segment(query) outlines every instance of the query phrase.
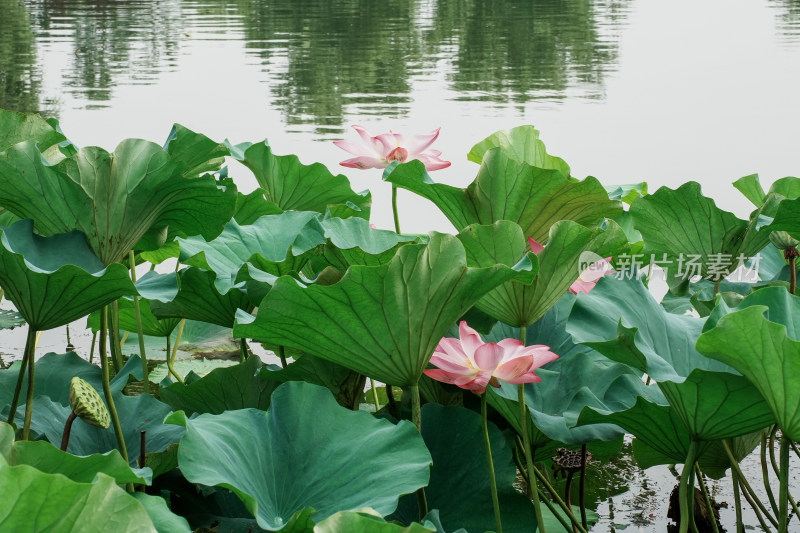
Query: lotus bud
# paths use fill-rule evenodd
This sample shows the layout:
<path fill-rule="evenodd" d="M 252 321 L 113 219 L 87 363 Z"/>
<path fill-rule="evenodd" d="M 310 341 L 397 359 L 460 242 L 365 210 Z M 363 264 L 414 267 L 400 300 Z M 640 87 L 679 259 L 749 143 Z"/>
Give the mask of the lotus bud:
<path fill-rule="evenodd" d="M 800 243 L 798 240 L 790 236 L 788 232 L 784 231 L 772 231 L 769 236 L 770 242 L 780 250 L 784 250 L 797 247 Z"/>
<path fill-rule="evenodd" d="M 110 416 L 107 408 L 100 396 L 94 388 L 85 381 L 78 377 L 73 377 L 70 384 L 69 400 L 70 406 L 77 417 L 79 417 L 85 422 L 91 425 L 104 429 L 108 428 L 110 424 Z"/>

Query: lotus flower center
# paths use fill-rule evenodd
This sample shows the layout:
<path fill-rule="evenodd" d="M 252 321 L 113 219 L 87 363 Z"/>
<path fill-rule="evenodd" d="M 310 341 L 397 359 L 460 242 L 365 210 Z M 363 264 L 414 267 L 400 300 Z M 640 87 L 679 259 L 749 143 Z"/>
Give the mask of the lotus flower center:
<path fill-rule="evenodd" d="M 393 161 L 405 162 L 408 157 L 408 150 L 402 147 L 403 146 L 398 146 L 393 150 L 386 156 L 386 160 L 390 162 Z"/>

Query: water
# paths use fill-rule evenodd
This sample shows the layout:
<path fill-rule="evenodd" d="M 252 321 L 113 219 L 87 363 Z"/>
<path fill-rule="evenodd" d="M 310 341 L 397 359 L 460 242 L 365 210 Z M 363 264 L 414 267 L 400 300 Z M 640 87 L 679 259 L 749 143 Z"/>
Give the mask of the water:
<path fill-rule="evenodd" d="M 0 107 L 58 117 L 66 134 L 79 146 L 99 145 L 111 151 L 121 139 L 137 136 L 163 143 L 174 121 L 219 140 L 230 138 L 234 143 L 268 139 L 277 154 L 296 153 L 306 163 L 318 161 L 350 177 L 355 190 L 372 189 L 374 200 L 373 223 L 391 229 L 390 187 L 379 181 L 379 171 L 358 171 L 337 166 L 347 156 L 330 141 L 357 138 L 349 126 L 360 123 L 376 134 L 390 130 L 409 134 L 443 127 L 436 146 L 453 165 L 432 175 L 439 181 L 463 187 L 473 179 L 478 167 L 465 159 L 468 148 L 492 132 L 522 124 L 536 124 L 550 152 L 566 158 L 576 176 L 594 175 L 606 184 L 648 181 L 652 190 L 694 179 L 723 207 L 745 217 L 750 206 L 729 183 L 757 171 L 765 184 L 797 172 L 800 135 L 800 0 L 724 0 L 655 2 L 644 0 L 349 0 L 239 1 L 175 0 L 0 0 Z M 631 474 L 630 493 L 612 500 L 615 519 L 605 518 L 597 531 L 613 531 L 615 523 L 646 531 L 663 530 L 663 522 L 638 524 L 632 517 L 643 504 L 635 500 L 655 485 L 661 502 L 670 474 L 652 471 Z M 447 220 L 422 200 L 400 190 L 401 219 L 404 231 L 454 231 Z M 19 336 L 5 331 L 2 352 L 14 356 L 22 348 Z M 245 168 L 231 169 L 241 190 L 250 191 L 256 184 Z M 42 337 L 43 349 L 61 349 L 63 331 Z M 656 517 L 664 516 L 665 504 L 653 510 Z"/>

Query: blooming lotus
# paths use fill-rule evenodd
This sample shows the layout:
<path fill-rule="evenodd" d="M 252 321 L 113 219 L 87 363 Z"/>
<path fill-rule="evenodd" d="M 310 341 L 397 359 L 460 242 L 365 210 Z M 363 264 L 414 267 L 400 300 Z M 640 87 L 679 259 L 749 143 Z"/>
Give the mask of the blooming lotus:
<path fill-rule="evenodd" d="M 587 293 L 594 288 L 599 279 L 606 275 L 614 272 L 610 263 L 611 257 L 607 257 L 591 264 L 582 271 L 576 281 L 572 283 L 568 290 L 574 294 L 583 293 Z M 534 239 L 530 237 L 528 242 L 533 253 L 537 255 L 545 248 Z"/>
<path fill-rule="evenodd" d="M 460 339 L 452 338 L 443 338 L 439 343 L 431 359 L 431 363 L 439 368 L 425 370 L 424 373 L 435 380 L 453 384 L 481 395 L 488 385 L 499 387 L 499 380 L 514 384 L 538 382 L 542 379 L 534 373 L 535 369 L 559 357 L 550 351 L 548 346 L 540 345 L 524 346 L 519 340 L 508 338 L 496 343 L 485 343 L 477 332 L 462 321 L 459 328 Z"/>
<path fill-rule="evenodd" d="M 362 126 L 354 125 L 353 127 L 359 134 L 363 142 L 361 144 L 348 141 L 334 141 L 335 145 L 356 156 L 341 162 L 342 166 L 361 169 L 376 168 L 385 168 L 394 161 L 402 163 L 416 159 L 422 162 L 428 171 L 437 170 L 448 167 L 451 163 L 440 159 L 441 151 L 429 148 L 439 135 L 440 127 L 427 134 L 415 135 L 406 143 L 402 135 L 390 132 L 373 137 Z"/>

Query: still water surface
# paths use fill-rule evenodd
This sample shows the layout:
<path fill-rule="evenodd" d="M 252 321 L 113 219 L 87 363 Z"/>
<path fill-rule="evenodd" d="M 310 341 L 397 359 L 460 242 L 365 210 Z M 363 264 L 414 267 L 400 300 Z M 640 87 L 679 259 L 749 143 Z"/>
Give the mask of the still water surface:
<path fill-rule="evenodd" d="M 388 185 L 379 182 L 379 172 L 338 168 L 346 155 L 329 141 L 357 138 L 348 125 L 362 124 L 375 134 L 390 130 L 409 134 L 443 127 L 436 145 L 454 165 L 433 175 L 436 180 L 463 187 L 474 178 L 477 167 L 465 159 L 468 148 L 492 132 L 522 124 L 536 124 L 550 152 L 565 158 L 576 176 L 594 175 L 606 184 L 648 181 L 652 189 L 694 179 L 725 208 L 745 217 L 750 208 L 729 183 L 743 175 L 759 172 L 765 185 L 799 170 L 800 131 L 800 0 L 721 0 L 656 2 L 651 0 L 295 0 L 290 1 L 224 0 L 0 0 L 0 107 L 58 117 L 66 134 L 79 146 L 99 145 L 111 151 L 125 137 L 140 137 L 163 143 L 174 121 L 219 140 L 228 138 L 235 143 L 267 139 L 278 154 L 295 153 L 306 163 L 318 161 L 349 176 L 356 190 L 373 190 L 373 221 L 380 227 L 392 228 Z M 667 473 L 624 471 L 632 493 L 606 501 L 599 510 L 604 519 L 596 531 L 663 530 L 664 495 L 674 484 Z M 400 191 L 401 220 L 405 231 L 453 231 L 449 223 L 423 200 Z M 234 167 L 233 174 L 242 191 L 256 187 L 246 168 Z M 63 334 L 49 347 L 44 337 L 41 351 L 63 348 Z"/>

